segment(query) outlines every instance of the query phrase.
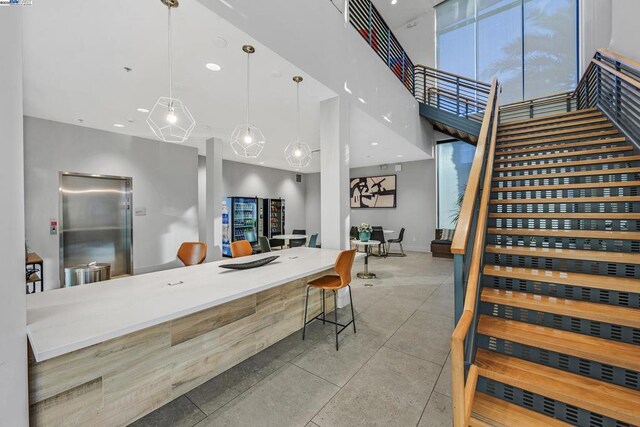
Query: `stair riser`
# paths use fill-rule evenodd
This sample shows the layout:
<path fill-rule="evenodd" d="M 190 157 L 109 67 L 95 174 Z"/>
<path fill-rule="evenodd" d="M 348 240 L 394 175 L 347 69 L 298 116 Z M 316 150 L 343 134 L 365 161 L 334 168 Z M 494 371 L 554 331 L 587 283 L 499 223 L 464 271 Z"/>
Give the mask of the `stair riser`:
<path fill-rule="evenodd" d="M 586 161 L 605 160 L 607 164 L 613 165 L 617 164 L 622 165 L 633 162 L 637 162 L 637 158 L 627 161 L 620 155 L 625 153 L 618 153 L 582 154 L 579 152 L 571 152 L 558 155 L 554 155 L 553 158 L 544 158 L 541 156 L 533 156 L 518 158 L 514 158 L 496 163 L 496 169 L 508 168 L 513 167 L 524 168 L 524 166 L 530 166 L 530 169 L 535 169 L 534 166 L 553 164 L 557 166 L 565 166 L 559 164 L 566 162 L 575 162 Z M 615 157 L 616 161 L 608 160 Z M 621 167 L 619 166 L 610 166 L 613 167 Z M 630 150 L 627 154 L 631 154 Z"/>
<path fill-rule="evenodd" d="M 520 148 L 544 145 L 566 142 L 572 143 L 586 141 L 591 141 L 599 139 L 614 137 L 620 137 L 619 131 L 615 129 L 603 130 L 605 131 L 592 132 L 583 134 L 563 135 L 553 137 L 534 139 L 535 140 L 506 142 L 502 143 L 497 142 L 496 147 L 498 151 L 511 148 Z"/>
<path fill-rule="evenodd" d="M 520 236 L 515 235 L 487 235 L 486 241 L 488 245 L 499 245 L 506 246 L 510 245 L 528 247 L 561 248 L 569 248 L 583 250 L 601 250 L 603 251 L 615 249 L 623 252 L 632 252 L 636 253 L 640 252 L 640 242 L 627 240 L 614 240 L 596 239 L 561 237 Z"/>
<path fill-rule="evenodd" d="M 607 117 L 599 117 L 597 118 L 587 118 L 580 120 L 562 122 L 558 122 L 550 124 L 534 126 L 517 129 L 507 129 L 503 128 L 498 130 L 498 138 L 528 134 L 532 135 L 541 133 L 552 132 L 557 130 L 572 129 L 579 130 L 581 127 L 602 124 L 607 122 Z"/>
<path fill-rule="evenodd" d="M 614 197 L 637 196 L 640 194 L 640 187 L 635 186 L 633 187 L 601 188 L 573 189 L 567 185 L 567 188 L 562 190 L 548 190 L 544 191 L 540 190 L 526 190 L 491 192 L 491 201 L 500 200 L 527 199 L 542 199 L 546 200 L 555 198 L 566 198 L 573 197 L 577 198 L 594 197 Z"/>
<path fill-rule="evenodd" d="M 640 376 L 638 372 L 593 361 L 589 361 L 576 357 L 507 340 L 486 335 L 478 335 L 478 346 L 484 349 L 506 354 L 567 372 L 596 378 L 604 382 L 640 391 Z"/>
<path fill-rule="evenodd" d="M 611 148 L 616 148 L 627 147 L 628 143 L 612 143 L 602 144 L 573 148 L 571 147 L 555 146 L 539 148 L 533 151 L 521 152 L 513 151 L 515 152 L 500 152 L 496 153 L 496 159 L 511 158 L 524 158 L 537 157 L 541 155 L 546 155 L 570 152 L 576 152 L 588 150 L 601 150 Z"/>
<path fill-rule="evenodd" d="M 481 377 L 478 379 L 477 390 L 498 398 L 503 399 L 516 404 L 559 419 L 574 425 L 587 426 L 595 425 L 603 427 L 621 427 L 614 419 L 595 414 L 585 410 L 573 407 L 562 402 L 544 397 L 538 394 L 533 393 L 492 380 Z"/>
<path fill-rule="evenodd" d="M 599 220 L 577 219 L 562 219 L 562 214 L 558 213 L 558 219 L 536 219 L 538 218 L 521 219 L 490 218 L 487 226 L 498 228 L 519 228 L 542 229 L 551 228 L 563 230 L 588 230 L 611 231 L 640 231 L 640 220 Z"/>
<path fill-rule="evenodd" d="M 601 124 L 584 127 L 580 130 L 572 129 L 560 129 L 556 131 L 541 133 L 536 133 L 525 135 L 520 135 L 500 137 L 497 140 L 498 147 L 501 144 L 506 144 L 516 142 L 529 141 L 539 139 L 552 138 L 569 135 L 578 138 L 593 132 L 599 132 L 612 129 L 612 125 L 608 123 L 606 124 Z"/>
<path fill-rule="evenodd" d="M 636 264 L 616 263 L 605 263 L 592 260 L 583 260 L 563 259 L 548 257 L 537 257 L 487 253 L 485 255 L 485 261 L 491 264 L 512 267 L 523 267 L 537 269 L 543 269 L 560 271 L 575 272 L 587 274 L 614 275 L 621 277 L 632 277 L 640 279 L 640 265 Z"/>

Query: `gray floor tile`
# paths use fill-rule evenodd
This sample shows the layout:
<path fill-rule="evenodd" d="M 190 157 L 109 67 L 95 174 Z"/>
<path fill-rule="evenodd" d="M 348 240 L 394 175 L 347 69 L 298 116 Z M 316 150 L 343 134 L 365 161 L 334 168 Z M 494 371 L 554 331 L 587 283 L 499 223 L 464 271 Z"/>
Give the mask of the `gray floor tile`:
<path fill-rule="evenodd" d="M 436 384 L 434 391 L 447 396 L 452 397 L 452 380 L 451 365 L 450 354 L 446 361 L 444 367 Z"/>
<path fill-rule="evenodd" d="M 311 422 L 307 423 L 305 427 L 319 427 L 318 425 L 313 422 L 309 421 Z"/>
<path fill-rule="evenodd" d="M 387 296 L 366 310 L 359 314 L 360 319 L 369 324 L 377 326 L 394 331 L 398 329 L 414 312 L 422 303 L 422 301 L 408 298 Z"/>
<path fill-rule="evenodd" d="M 272 426 L 276 427 L 297 426 L 304 426 L 335 394 L 339 388 L 293 365 L 289 364 L 258 384 L 200 423 L 197 427 L 218 426 Z"/>
<path fill-rule="evenodd" d="M 451 427 L 453 424 L 452 419 L 453 421 L 452 401 L 451 397 L 440 394 L 441 393 L 433 392 L 428 402 L 418 427 Z"/>
<path fill-rule="evenodd" d="M 416 311 L 394 334 L 385 345 L 385 346 L 443 366 L 450 351 L 450 338 L 453 331 L 453 323 L 450 318 L 433 314 L 423 311 Z"/>
<path fill-rule="evenodd" d="M 130 425 L 133 427 L 192 427 L 205 418 L 205 414 L 199 410 L 197 406 L 184 396 L 183 395 Z"/>
<path fill-rule="evenodd" d="M 441 369 L 438 365 L 383 347 L 365 365 L 320 412 L 312 421 L 320 426 L 415 426 L 418 422 Z"/>
<path fill-rule="evenodd" d="M 442 316 L 446 316 L 452 319 L 454 318 L 454 301 L 453 294 L 451 294 L 447 291 L 442 291 L 439 289 L 433 292 L 426 301 L 419 307 L 418 311 L 423 311 Z"/>
<path fill-rule="evenodd" d="M 339 352 L 335 348 L 335 336 L 331 333 L 325 340 L 311 348 L 295 360 L 294 364 L 338 386 L 343 386 L 371 357 L 387 340 L 393 332 L 362 322 L 357 322 L 357 334 L 353 333 L 351 326 L 339 335 Z"/>
<path fill-rule="evenodd" d="M 186 395 L 204 412 L 209 415 L 241 394 L 257 383 L 312 346 L 322 341 L 332 329 L 322 328 L 321 324 L 309 324 L 307 330 L 306 340 L 302 341 L 299 331 L 293 334 L 218 376 L 191 391 Z"/>
<path fill-rule="evenodd" d="M 401 284 L 403 285 L 396 286 L 391 289 L 388 295 L 396 297 L 408 298 L 425 301 L 439 286 L 435 284 Z"/>

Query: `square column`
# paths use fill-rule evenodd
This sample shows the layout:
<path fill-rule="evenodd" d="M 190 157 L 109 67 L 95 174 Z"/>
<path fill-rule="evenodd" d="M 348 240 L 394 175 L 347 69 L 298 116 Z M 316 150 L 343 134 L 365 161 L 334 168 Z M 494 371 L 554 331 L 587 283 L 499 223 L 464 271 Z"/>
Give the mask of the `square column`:
<path fill-rule="evenodd" d="M 349 239 L 350 217 L 349 168 L 350 118 L 349 111 L 350 107 L 347 101 L 340 97 L 337 97 L 321 102 L 320 109 L 321 172 L 321 215 L 322 247 L 341 250 L 350 248 Z M 340 308 L 348 304 L 348 292 L 340 292 L 338 303 Z"/>
<path fill-rule="evenodd" d="M 222 175 L 223 160 L 222 156 L 224 140 L 213 138 L 206 141 L 206 210 L 205 225 L 206 241 L 208 245 L 207 262 L 218 260 L 222 259 L 222 202 L 224 198 L 223 173 Z"/>

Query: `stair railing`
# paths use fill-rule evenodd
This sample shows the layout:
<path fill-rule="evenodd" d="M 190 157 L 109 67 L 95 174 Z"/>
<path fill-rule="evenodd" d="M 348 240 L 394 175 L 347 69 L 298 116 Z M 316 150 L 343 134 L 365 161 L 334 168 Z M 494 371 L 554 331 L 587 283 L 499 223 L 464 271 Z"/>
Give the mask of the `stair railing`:
<path fill-rule="evenodd" d="M 491 87 L 488 83 L 478 81 L 452 73 L 443 71 L 417 63 L 414 67 L 414 94 L 417 100 L 425 104 L 456 115 L 478 122 L 482 122 Z"/>
<path fill-rule="evenodd" d="M 584 73 L 574 91 L 506 104 L 500 106 L 500 122 L 506 122 L 590 108 L 597 108 L 605 114 L 634 144 L 640 148 L 640 63 L 605 49 L 599 49 L 595 54 Z"/>
<path fill-rule="evenodd" d="M 402 47 L 393 33 L 373 4 L 372 0 L 347 0 L 345 11 L 349 21 L 381 59 L 386 63 L 388 67 L 413 95 L 414 93 L 414 65 L 408 55 Z"/>
<path fill-rule="evenodd" d="M 488 96 L 487 106 L 483 116 L 482 125 L 460 213 L 451 247 L 454 257 L 455 283 L 454 281 L 456 326 L 451 339 L 451 350 L 452 386 L 454 427 L 468 426 L 471 414 L 478 376 L 478 367 L 474 365 L 476 328 L 478 316 L 477 307 L 480 294 L 485 241 L 496 142 L 499 108 L 499 96 L 500 86 L 494 77 Z M 469 367 L 465 382 L 465 372 Z"/>

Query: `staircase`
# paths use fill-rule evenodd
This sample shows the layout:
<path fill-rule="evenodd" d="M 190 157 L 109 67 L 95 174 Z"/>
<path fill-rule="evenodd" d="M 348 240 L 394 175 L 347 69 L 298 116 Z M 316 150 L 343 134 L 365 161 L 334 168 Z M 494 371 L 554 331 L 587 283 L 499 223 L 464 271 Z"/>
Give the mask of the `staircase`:
<path fill-rule="evenodd" d="M 454 253 L 457 325 L 452 338 L 452 385 L 455 426 L 582 426 L 607 427 L 640 425 L 640 149 L 640 65 L 610 52 L 598 51 L 574 92 L 500 106 L 499 85 L 494 79 L 484 113 L 475 156 L 452 247 Z"/>
<path fill-rule="evenodd" d="M 475 358 L 479 377 L 470 425 L 586 425 L 609 426 L 640 425 L 640 230 L 640 154 L 602 113 L 595 109 L 586 109 L 552 116 L 498 125 L 476 340 L 478 349 Z"/>

